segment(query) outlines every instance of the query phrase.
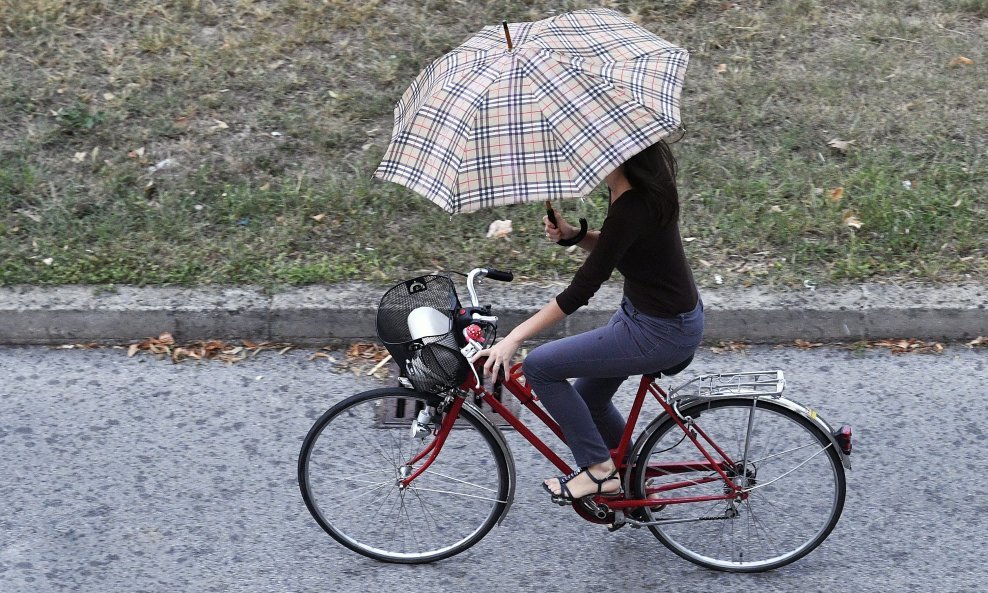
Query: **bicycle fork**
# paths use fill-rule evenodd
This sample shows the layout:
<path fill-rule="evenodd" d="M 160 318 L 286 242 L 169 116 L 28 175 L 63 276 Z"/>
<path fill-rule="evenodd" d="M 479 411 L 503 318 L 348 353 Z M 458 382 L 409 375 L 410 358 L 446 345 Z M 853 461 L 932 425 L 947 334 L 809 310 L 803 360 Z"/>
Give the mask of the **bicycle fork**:
<path fill-rule="evenodd" d="M 403 490 L 409 486 L 414 480 L 428 469 L 438 456 L 458 416 L 464 401 L 464 398 L 456 397 L 445 411 L 442 423 L 436 433 L 436 438 L 410 460 L 399 468 L 399 474 L 398 487 Z M 410 437 L 416 438 L 428 434 L 428 429 L 420 423 L 421 417 L 412 422 Z M 419 467 L 414 468 L 415 465 L 427 457 Z M 436 414 L 440 413 L 441 408 L 437 408 Z"/>

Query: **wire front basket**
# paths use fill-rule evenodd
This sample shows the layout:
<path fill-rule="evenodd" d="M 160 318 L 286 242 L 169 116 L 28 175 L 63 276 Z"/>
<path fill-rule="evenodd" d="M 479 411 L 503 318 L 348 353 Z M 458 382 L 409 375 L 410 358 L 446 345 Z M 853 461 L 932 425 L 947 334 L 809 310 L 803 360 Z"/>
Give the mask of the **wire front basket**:
<path fill-rule="evenodd" d="M 377 321 L 378 336 L 401 369 L 403 375 L 419 390 L 436 393 L 456 387 L 463 383 L 469 372 L 469 363 L 461 353 L 453 319 L 460 306 L 453 283 L 447 276 L 427 275 L 408 280 L 394 286 L 385 293 L 378 308 Z"/>

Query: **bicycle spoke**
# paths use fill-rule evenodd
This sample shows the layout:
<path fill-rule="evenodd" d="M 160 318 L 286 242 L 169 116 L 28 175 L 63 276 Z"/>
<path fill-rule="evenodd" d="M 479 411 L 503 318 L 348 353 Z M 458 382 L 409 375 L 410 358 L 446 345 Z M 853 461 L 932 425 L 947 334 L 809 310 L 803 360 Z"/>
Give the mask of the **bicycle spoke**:
<path fill-rule="evenodd" d="M 372 452 L 378 454 L 382 460 L 390 467 L 395 470 L 397 470 L 397 465 L 394 460 L 393 455 L 389 455 L 387 451 L 385 451 L 383 447 L 377 443 L 372 441 L 367 434 L 361 434 L 362 439 L 370 446 Z"/>
<path fill-rule="evenodd" d="M 366 469 L 372 471 L 383 471 L 380 466 L 357 459 L 351 459 L 346 461 L 347 462 L 360 468 Z"/>
<path fill-rule="evenodd" d="M 420 487 L 413 487 L 416 491 L 437 493 L 453 495 L 462 498 L 481 500 L 499 503 L 506 503 L 506 500 L 499 500 L 496 498 L 486 497 L 475 495 L 444 490 Z"/>
<path fill-rule="evenodd" d="M 476 488 L 492 492 L 497 492 L 494 489 L 470 482 L 440 473 L 435 471 L 430 468 L 423 473 L 430 475 L 434 475 L 459 483 L 464 484 Z"/>
<path fill-rule="evenodd" d="M 410 536 L 417 548 L 419 546 L 418 531 L 413 524 L 411 515 L 409 511 L 410 504 L 406 504 L 406 497 L 408 493 L 407 489 L 401 492 L 401 509 L 404 514 L 407 525 L 407 529 L 404 531 L 405 537 Z"/>
<path fill-rule="evenodd" d="M 358 494 L 350 498 L 352 500 L 358 499 L 366 495 L 395 484 L 393 480 L 374 483 L 370 482 L 366 482 L 367 485 L 354 490 Z"/>
<path fill-rule="evenodd" d="M 761 524 L 758 520 L 752 507 L 749 502 L 746 506 L 748 511 L 748 528 L 751 529 L 751 525 L 754 525 L 756 530 L 760 530 L 764 537 L 772 546 L 773 550 L 778 550 L 779 546 L 774 543 L 775 539 Z"/>
<path fill-rule="evenodd" d="M 366 472 L 344 476 L 340 477 L 339 480 L 344 481 L 350 481 L 358 483 L 372 483 L 365 480 L 358 479 L 364 476 L 378 474 L 382 474 L 387 475 L 391 472 L 383 472 L 380 468 L 376 468 Z"/>
<path fill-rule="evenodd" d="M 398 461 L 404 458 L 402 454 L 402 439 L 399 439 L 395 431 L 389 430 L 387 434 L 391 441 L 392 445 L 391 449 L 392 455 L 390 460 L 396 471 L 402 464 Z"/>
<path fill-rule="evenodd" d="M 830 444 L 826 447 L 824 447 L 819 450 L 810 457 L 792 469 L 768 482 L 764 483 L 760 483 L 750 488 L 743 490 L 748 492 L 759 489 L 772 484 L 778 481 L 796 471 L 811 461 L 820 454 L 825 452 L 830 448 Z"/>
<path fill-rule="evenodd" d="M 417 490 L 413 490 L 412 492 L 422 509 L 425 522 L 431 533 L 435 534 L 438 526 L 438 523 L 435 517 L 425 503 L 425 499 Z"/>
<path fill-rule="evenodd" d="M 817 443 L 808 443 L 808 444 L 799 446 L 780 452 L 766 455 L 756 460 L 749 460 L 749 463 L 755 465 L 764 465 L 764 461 L 775 459 L 787 454 L 810 447 L 819 446 Z"/>
<path fill-rule="evenodd" d="M 396 519 L 393 525 L 391 537 L 392 542 L 396 543 L 402 516 L 401 511 L 403 508 L 403 492 L 399 491 L 391 508 L 391 515 L 395 515 Z"/>
<path fill-rule="evenodd" d="M 793 527 L 798 527 L 798 525 L 784 519 L 787 515 L 787 509 L 782 508 L 766 497 L 760 495 L 758 503 L 763 503 L 772 508 L 772 517 L 777 521 L 783 519 L 786 525 L 791 531 Z M 775 541 L 775 539 L 756 517 L 754 505 L 752 505 L 750 496 L 745 502 L 745 506 L 753 522 L 763 530 L 768 540 Z M 776 545 L 776 549 L 782 549 L 781 546 Z"/>

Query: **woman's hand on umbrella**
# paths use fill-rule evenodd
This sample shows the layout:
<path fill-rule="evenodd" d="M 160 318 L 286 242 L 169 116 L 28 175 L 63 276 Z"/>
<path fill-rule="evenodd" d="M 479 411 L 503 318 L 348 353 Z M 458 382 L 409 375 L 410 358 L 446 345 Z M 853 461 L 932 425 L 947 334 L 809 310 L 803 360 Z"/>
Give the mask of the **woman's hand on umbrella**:
<path fill-rule="evenodd" d="M 500 370 L 504 369 L 506 374 L 511 365 L 511 362 L 519 346 L 508 336 L 503 339 L 489 348 L 483 349 L 472 357 L 470 362 L 472 363 L 486 355 L 487 359 L 484 365 L 484 375 L 496 379 Z"/>
<path fill-rule="evenodd" d="M 579 233 L 579 229 L 566 221 L 557 211 L 555 214 L 556 222 L 555 226 L 550 220 L 548 216 L 543 216 L 543 222 L 545 226 L 545 234 L 547 239 L 555 243 L 563 239 L 568 239 L 574 237 Z"/>

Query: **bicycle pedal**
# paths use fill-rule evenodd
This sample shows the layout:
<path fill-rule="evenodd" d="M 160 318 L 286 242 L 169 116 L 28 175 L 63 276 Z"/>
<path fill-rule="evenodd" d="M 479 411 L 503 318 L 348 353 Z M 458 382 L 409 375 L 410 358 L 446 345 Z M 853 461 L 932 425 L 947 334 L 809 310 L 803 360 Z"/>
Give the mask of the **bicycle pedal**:
<path fill-rule="evenodd" d="M 551 502 L 563 507 L 572 505 L 572 501 L 568 499 L 555 496 L 551 496 Z"/>

